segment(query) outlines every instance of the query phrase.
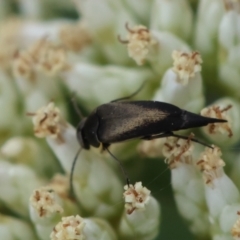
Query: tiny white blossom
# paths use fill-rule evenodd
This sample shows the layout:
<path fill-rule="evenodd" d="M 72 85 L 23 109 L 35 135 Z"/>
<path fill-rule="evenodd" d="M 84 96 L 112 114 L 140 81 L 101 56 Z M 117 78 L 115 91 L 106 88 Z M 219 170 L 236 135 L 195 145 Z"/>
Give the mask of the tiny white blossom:
<path fill-rule="evenodd" d="M 109 240 L 117 240 L 117 238 L 112 228 L 105 220 L 98 218 L 83 218 L 78 215 L 74 216 L 63 217 L 61 221 L 54 227 L 52 232 L 50 235 L 50 239 L 53 240 L 89 240 L 87 239 L 96 240 L 100 239 Z"/>
<path fill-rule="evenodd" d="M 206 148 L 204 152 L 201 154 L 200 159 L 199 161 L 198 159 L 197 165 L 199 168 L 203 173 L 203 175 L 205 183 L 211 185 L 214 179 L 221 177 L 223 174 L 223 169 L 221 169 L 225 166 L 225 162 L 220 158 L 222 154 L 220 148 L 213 146 L 212 145 L 213 149 L 209 148 Z"/>
<path fill-rule="evenodd" d="M 180 51 L 173 51 L 172 56 L 174 61 L 173 65 L 173 70 L 178 76 L 179 77 L 178 80 L 182 85 L 186 85 L 195 75 L 197 73 L 201 71 L 201 66 L 202 60 L 200 54 L 197 52 L 188 53 Z"/>
<path fill-rule="evenodd" d="M 52 76 L 57 74 L 58 72 L 66 70 L 69 68 L 69 64 L 67 62 L 67 57 L 66 52 L 64 48 L 47 40 L 46 36 L 32 45 L 26 50 L 21 52 L 16 55 L 13 67 L 16 77 L 23 77 L 31 81 L 35 81 L 37 72 L 42 72 L 48 75 Z"/>
<path fill-rule="evenodd" d="M 123 195 L 124 195 L 125 201 L 125 207 L 127 211 L 128 214 L 132 214 L 135 210 L 140 209 L 144 209 L 149 200 L 150 192 L 146 187 L 143 187 L 141 182 L 137 182 L 134 186 L 132 185 L 125 185 L 124 188 L 125 191 Z"/>
<path fill-rule="evenodd" d="M 219 106 L 215 105 L 214 105 L 207 108 L 205 108 L 201 111 L 201 115 L 207 117 L 222 119 L 227 119 L 227 111 L 233 107 L 230 105 L 226 106 L 226 107 L 221 109 Z M 227 132 L 229 137 L 230 137 L 234 134 L 233 133 L 230 127 L 229 122 L 225 122 L 227 123 L 213 123 L 208 125 L 208 127 L 207 127 L 210 134 L 213 134 L 217 132 L 223 132 L 223 131 Z"/>
<path fill-rule="evenodd" d="M 139 240 L 150 239 L 154 239 L 157 233 L 159 225 L 159 220 L 160 208 L 156 200 L 150 195 L 150 191 L 145 187 L 143 187 L 141 182 L 136 182 L 135 185 L 129 184 L 131 185 L 125 185 L 124 188 L 125 191 L 123 195 L 125 202 L 125 206 L 126 212 L 125 210 L 119 223 L 119 234 L 122 239 L 134 239 L 137 235 Z"/>
<path fill-rule="evenodd" d="M 123 40 L 119 39 L 121 43 L 127 44 L 128 51 L 129 57 L 133 58 L 136 62 L 139 65 L 143 65 L 149 53 L 151 48 L 157 43 L 153 36 L 152 36 L 150 31 L 146 27 L 141 25 L 132 27 L 131 29 L 126 23 L 126 28 L 128 31 L 128 35 L 126 40 Z"/>
<path fill-rule="evenodd" d="M 229 177 L 225 173 L 223 169 L 225 163 L 221 157 L 222 154 L 220 148 L 212 146 L 215 148 L 206 148 L 200 157 L 199 162 L 198 160 L 197 165 L 202 172 L 205 185 L 205 192 L 207 203 L 211 217 L 215 219 L 212 220 L 215 221 L 219 217 L 221 212 L 223 211 L 223 207 L 229 204 L 238 203 L 240 195 L 238 189 Z M 216 198 L 218 200 L 216 203 Z"/>
<path fill-rule="evenodd" d="M 30 198 L 30 203 L 31 205 L 35 210 L 39 217 L 47 217 L 54 214 L 55 213 L 60 213 L 60 215 L 64 211 L 62 207 L 58 202 L 56 193 L 49 187 L 43 187 L 34 191 Z"/>
<path fill-rule="evenodd" d="M 53 231 L 50 236 L 51 240 L 82 240 L 86 239 L 86 238 L 83 232 L 85 225 L 85 223 L 83 219 L 78 215 L 75 216 L 63 217 L 61 222 L 60 222 L 54 227 Z"/>
<path fill-rule="evenodd" d="M 170 168 L 175 168 L 178 164 L 180 162 L 184 162 L 188 163 L 192 161 L 192 157 L 193 145 L 191 139 L 191 138 L 195 135 L 191 134 L 188 140 L 183 139 L 179 139 L 175 137 L 170 137 L 166 138 L 162 151 L 163 152 L 163 156 L 167 159 L 165 161 L 169 164 Z"/>
<path fill-rule="evenodd" d="M 201 57 L 198 52 L 180 51 L 175 50 L 172 52 L 173 60 L 173 67 L 167 69 L 162 78 L 160 87 L 155 93 L 154 100 L 167 102 L 192 112 L 199 112 L 204 105 L 205 100 L 204 96 L 203 87 L 203 82 L 201 72 Z"/>
<path fill-rule="evenodd" d="M 227 98 L 222 98 L 217 101 L 208 107 L 204 108 L 201 112 L 201 115 L 204 116 L 208 117 L 221 119 L 226 120 L 226 122 L 218 123 L 212 123 L 202 128 L 203 131 L 206 135 L 208 137 L 213 141 L 218 144 L 225 145 L 232 145 L 238 141 L 240 137 L 239 136 L 240 129 L 235 120 L 240 118 L 239 103 L 234 100 L 235 99 Z"/>
<path fill-rule="evenodd" d="M 198 160 L 197 165 L 203 173 L 203 177 L 205 185 L 205 193 L 206 201 L 209 213 L 209 220 L 212 228 L 214 229 L 218 228 L 219 230 L 217 232 L 213 231 L 211 233 L 213 239 L 223 238 L 224 239 L 230 239 L 231 235 L 230 232 L 233 225 L 236 220 L 236 212 L 239 207 L 240 194 L 237 188 L 230 178 L 226 175 L 223 169 L 225 163 L 221 157 L 222 154 L 220 148 L 212 146 L 214 149 L 206 148 L 202 154 L 199 161 Z"/>
<path fill-rule="evenodd" d="M 37 137 L 43 138 L 47 136 L 52 136 L 50 137 L 60 140 L 58 141 L 62 141 L 61 133 L 62 129 L 66 128 L 66 122 L 61 118 L 60 111 L 54 104 L 55 103 L 51 102 L 46 106 L 41 108 L 35 113 L 29 113 L 29 115 L 33 115 L 33 119 L 32 119 L 34 126 L 34 132 Z"/>

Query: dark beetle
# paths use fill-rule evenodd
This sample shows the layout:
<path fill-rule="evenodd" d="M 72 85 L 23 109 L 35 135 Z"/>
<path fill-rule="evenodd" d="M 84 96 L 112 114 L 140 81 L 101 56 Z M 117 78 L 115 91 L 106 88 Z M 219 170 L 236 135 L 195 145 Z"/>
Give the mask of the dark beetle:
<path fill-rule="evenodd" d="M 147 140 L 172 136 L 184 139 L 188 139 L 188 137 L 175 134 L 172 132 L 179 130 L 198 127 L 205 126 L 211 123 L 216 123 L 227 122 L 226 120 L 206 117 L 183 110 L 178 107 L 168 103 L 153 101 L 120 101 L 128 99 L 136 94 L 141 88 L 137 92 L 128 97 L 118 99 L 109 103 L 101 105 L 94 110 L 88 117 L 83 119 L 77 128 L 77 138 L 81 146 L 76 155 L 73 161 L 70 178 L 70 191 L 73 195 L 73 186 L 72 184 L 74 167 L 81 149 L 89 149 L 91 146 L 98 147 L 102 144 L 103 149 L 107 150 L 112 157 L 118 162 L 129 186 L 129 179 L 119 160 L 108 150 L 108 146 L 115 143 L 137 138 Z M 210 146 L 193 138 L 189 138 L 193 141 L 204 145 L 210 147 Z M 78 110 L 76 103 L 73 102 L 76 110 L 81 117 L 81 114 Z"/>
<path fill-rule="evenodd" d="M 178 107 L 168 103 L 153 101 L 116 101 L 105 104 L 99 106 L 86 118 L 81 121 L 77 129 L 77 138 L 82 148 L 87 149 L 91 146 L 98 147 L 102 144 L 104 150 L 111 144 L 124 141 L 126 140 L 140 138 L 138 139 L 148 140 L 165 137 L 173 136 L 185 139 L 189 137 L 174 134 L 173 131 L 198 127 L 205 126 L 211 123 L 215 123 L 226 122 L 226 120 L 206 117 L 183 110 Z M 193 141 L 201 143 L 196 139 L 190 139 Z"/>

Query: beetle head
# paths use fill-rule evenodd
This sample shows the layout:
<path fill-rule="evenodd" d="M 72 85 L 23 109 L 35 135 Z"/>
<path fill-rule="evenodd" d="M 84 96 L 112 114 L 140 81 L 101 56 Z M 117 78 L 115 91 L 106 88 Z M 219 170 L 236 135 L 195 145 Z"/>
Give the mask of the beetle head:
<path fill-rule="evenodd" d="M 85 149 L 89 149 L 90 147 L 90 146 L 87 140 L 84 135 L 84 131 L 83 131 L 85 124 L 87 118 L 83 118 L 85 119 L 82 119 L 77 128 L 77 138 L 79 143 L 81 147 Z"/>

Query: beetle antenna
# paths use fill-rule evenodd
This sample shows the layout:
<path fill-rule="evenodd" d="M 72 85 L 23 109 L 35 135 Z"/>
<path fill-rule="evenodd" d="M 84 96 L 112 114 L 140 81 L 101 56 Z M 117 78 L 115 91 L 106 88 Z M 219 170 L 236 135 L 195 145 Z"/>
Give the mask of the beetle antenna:
<path fill-rule="evenodd" d="M 129 186 L 130 185 L 130 181 L 128 176 L 124 169 L 122 164 L 121 161 L 114 156 L 107 147 L 103 148 L 107 150 L 107 151 L 111 156 L 113 158 L 117 161 L 119 165 L 124 176 L 126 180 L 127 185 Z"/>
<path fill-rule="evenodd" d="M 83 119 L 84 117 L 82 113 L 77 104 L 76 97 L 76 92 L 73 92 L 73 95 L 71 99 L 75 112 L 77 113 L 80 119 Z"/>
<path fill-rule="evenodd" d="M 74 198 L 73 180 L 73 176 L 76 163 L 79 155 L 82 149 L 83 148 L 79 148 L 74 158 L 71 169 L 70 176 L 70 196 L 73 196 Z"/>
<path fill-rule="evenodd" d="M 146 81 L 143 81 L 143 82 L 139 88 L 134 92 L 130 95 L 125 97 L 119 98 L 112 101 L 110 102 L 116 102 L 129 99 L 135 96 L 136 95 L 142 90 L 146 83 Z"/>

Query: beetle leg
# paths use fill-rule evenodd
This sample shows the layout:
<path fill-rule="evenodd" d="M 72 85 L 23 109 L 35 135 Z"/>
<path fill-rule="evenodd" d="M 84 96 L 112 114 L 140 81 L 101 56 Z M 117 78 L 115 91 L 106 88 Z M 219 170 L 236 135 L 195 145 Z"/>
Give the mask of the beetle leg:
<path fill-rule="evenodd" d="M 195 138 L 191 138 L 184 136 L 172 133 L 173 134 L 169 136 L 171 136 L 179 138 L 188 140 L 189 139 L 194 142 L 198 143 L 202 145 L 210 148 L 212 149 L 214 148 L 210 145 Z"/>
<path fill-rule="evenodd" d="M 174 137 L 182 139 L 189 140 L 189 139 L 194 142 L 198 143 L 204 146 L 211 148 L 213 148 L 213 147 L 195 138 L 190 138 L 186 136 L 179 135 L 172 132 L 164 132 L 166 133 L 157 134 L 159 135 L 146 136 L 141 139 L 146 140 L 150 140 L 159 138 L 170 137 Z"/>
<path fill-rule="evenodd" d="M 102 143 L 102 147 L 101 152 L 105 151 L 110 145 L 111 144 L 106 143 Z"/>
<path fill-rule="evenodd" d="M 155 135 L 151 135 L 142 137 L 141 139 L 146 140 L 150 140 L 158 138 L 162 138 L 172 136 L 173 133 L 171 132 L 166 132 L 164 133 L 163 133 Z"/>
<path fill-rule="evenodd" d="M 105 147 L 111 145 L 109 144 L 104 144 L 103 146 L 104 148 L 110 155 L 114 160 L 116 160 L 120 167 L 122 172 L 125 177 L 127 185 L 130 186 L 130 180 L 127 173 L 126 172 L 123 166 L 121 161 L 112 154 L 108 148 L 109 147 Z"/>

